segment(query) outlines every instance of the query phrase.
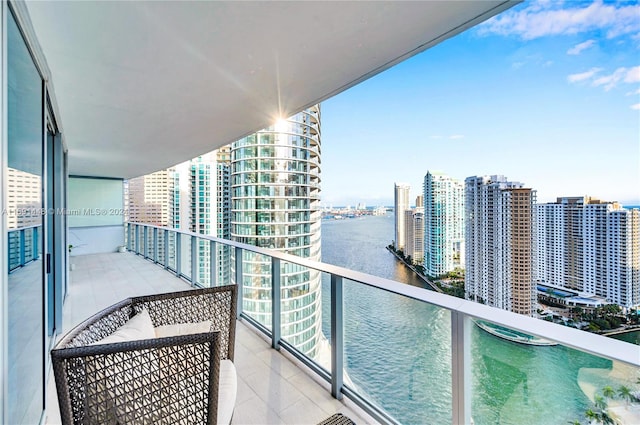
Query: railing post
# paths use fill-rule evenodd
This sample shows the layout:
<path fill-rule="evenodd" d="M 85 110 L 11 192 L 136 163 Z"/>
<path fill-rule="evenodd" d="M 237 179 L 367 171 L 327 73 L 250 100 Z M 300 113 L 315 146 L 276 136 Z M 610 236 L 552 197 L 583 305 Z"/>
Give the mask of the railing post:
<path fill-rule="evenodd" d="M 242 313 L 243 301 L 243 249 L 235 246 L 235 281 L 237 288 L 237 318 L 241 318 L 240 317 Z"/>
<path fill-rule="evenodd" d="M 217 280 L 218 276 L 217 270 L 218 272 L 217 255 L 217 245 L 215 241 L 211 240 L 209 241 L 210 259 L 209 257 L 210 263 L 210 287 L 214 287 L 218 285 Z"/>
<path fill-rule="evenodd" d="M 26 246 L 26 240 L 25 229 L 23 228 L 21 229 L 20 230 L 19 237 L 20 257 L 19 255 L 20 261 L 20 266 L 24 266 L 24 265 L 26 261 L 26 252 L 25 254 Z"/>
<path fill-rule="evenodd" d="M 153 227 L 153 257 L 154 263 L 158 264 L 158 255 L 159 253 L 158 248 L 159 250 L 158 243 L 158 228 Z"/>
<path fill-rule="evenodd" d="M 143 228 L 143 235 L 144 249 L 143 258 L 147 259 L 148 257 L 148 232 L 148 227 L 145 225 Z"/>
<path fill-rule="evenodd" d="M 334 398 L 342 400 L 343 375 L 343 358 L 344 352 L 343 329 L 343 280 L 341 276 L 332 274 L 331 277 L 331 393 Z"/>
<path fill-rule="evenodd" d="M 32 259 L 35 260 L 38 258 L 38 227 L 34 227 L 32 231 Z"/>
<path fill-rule="evenodd" d="M 191 256 L 190 254 L 191 262 L 191 282 L 192 286 L 196 286 L 198 282 L 198 278 L 197 278 L 199 266 L 198 268 L 198 238 L 195 236 L 191 236 Z"/>
<path fill-rule="evenodd" d="M 135 231 L 134 229 L 135 237 L 135 252 L 138 256 L 140 254 L 140 250 L 139 233 L 140 233 L 139 228 L 140 226 L 137 224 L 135 224 Z"/>
<path fill-rule="evenodd" d="M 164 234 L 164 263 L 165 269 L 169 269 L 169 232 L 168 228 L 163 230 Z"/>
<path fill-rule="evenodd" d="M 175 234 L 175 245 L 176 267 L 176 276 L 180 278 L 181 272 L 181 233 L 177 232 Z"/>
<path fill-rule="evenodd" d="M 131 230 L 132 226 L 131 223 L 126 222 L 126 237 L 127 235 L 126 246 L 129 251 L 133 250 L 132 249 L 132 245 Z"/>
<path fill-rule="evenodd" d="M 272 289 L 271 293 L 272 297 L 272 314 L 271 318 L 272 326 L 272 348 L 279 350 L 280 346 L 281 332 L 281 273 L 280 260 L 279 258 L 271 257 L 271 275 Z"/>
<path fill-rule="evenodd" d="M 451 310 L 451 325 L 452 369 L 452 424 L 471 424 L 471 386 L 470 369 L 471 365 L 470 360 L 470 323 L 471 319 L 462 312 Z"/>

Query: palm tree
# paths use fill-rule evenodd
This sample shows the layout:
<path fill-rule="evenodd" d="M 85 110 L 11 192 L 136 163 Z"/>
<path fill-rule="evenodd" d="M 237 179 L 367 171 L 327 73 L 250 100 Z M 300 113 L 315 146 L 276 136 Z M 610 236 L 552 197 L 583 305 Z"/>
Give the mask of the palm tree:
<path fill-rule="evenodd" d="M 573 421 L 569 421 L 567 422 L 571 425 L 582 425 L 580 421 L 578 420 L 574 420 Z"/>
<path fill-rule="evenodd" d="M 630 388 L 627 387 L 623 385 L 618 388 L 618 396 L 623 399 L 625 400 L 627 406 L 628 406 L 630 402 L 634 400 L 634 398 L 631 392 Z"/>
<path fill-rule="evenodd" d="M 599 420 L 599 415 L 590 408 L 585 412 L 585 417 L 588 419 L 590 424 L 594 422 L 595 421 Z"/>
<path fill-rule="evenodd" d="M 615 397 L 616 393 L 614 389 L 610 386 L 608 385 L 604 387 L 603 386 L 602 392 L 604 397 L 610 399 L 614 397 Z"/>
<path fill-rule="evenodd" d="M 596 408 L 601 410 L 604 411 L 608 406 L 608 404 L 604 397 L 598 394 L 595 394 L 594 399 L 594 403 Z"/>

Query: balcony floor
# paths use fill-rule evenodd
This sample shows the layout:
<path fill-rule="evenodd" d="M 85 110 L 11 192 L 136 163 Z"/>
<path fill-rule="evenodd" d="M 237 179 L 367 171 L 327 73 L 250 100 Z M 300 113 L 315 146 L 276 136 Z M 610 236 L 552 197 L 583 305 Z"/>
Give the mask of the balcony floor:
<path fill-rule="evenodd" d="M 359 424 L 377 423 L 348 400 L 338 401 L 331 396 L 328 384 L 305 370 L 290 357 L 272 349 L 266 338 L 251 327 L 239 321 L 237 326 L 236 339 L 235 362 L 238 374 L 238 392 L 232 424 L 314 424 L 337 412 L 343 413 Z M 188 283 L 154 264 L 130 253 L 114 253 L 79 256 L 70 258 L 76 269 L 70 273 L 69 289 L 64 308 L 64 334 L 78 323 L 100 310 L 124 298 L 141 295 L 189 289 Z M 47 406 L 48 412 L 46 424 L 61 424 L 53 376 L 50 372 L 48 386 Z"/>

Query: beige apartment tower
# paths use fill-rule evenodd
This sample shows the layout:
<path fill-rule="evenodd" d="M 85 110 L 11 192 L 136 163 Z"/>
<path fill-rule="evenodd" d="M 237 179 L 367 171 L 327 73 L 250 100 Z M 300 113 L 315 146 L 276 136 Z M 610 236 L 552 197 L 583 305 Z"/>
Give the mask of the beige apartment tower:
<path fill-rule="evenodd" d="M 534 258 L 532 254 L 533 231 L 533 206 L 535 202 L 535 191 L 518 182 L 509 182 L 503 175 L 468 177 L 465 181 L 465 253 L 466 261 L 465 290 L 467 298 L 482 303 L 521 314 L 531 316 L 536 311 L 536 290 L 532 277 Z"/>

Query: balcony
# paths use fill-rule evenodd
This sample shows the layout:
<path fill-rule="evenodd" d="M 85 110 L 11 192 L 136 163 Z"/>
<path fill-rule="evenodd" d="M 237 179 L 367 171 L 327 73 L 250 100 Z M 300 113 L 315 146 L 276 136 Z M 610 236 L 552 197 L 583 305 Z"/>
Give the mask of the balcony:
<path fill-rule="evenodd" d="M 361 423 L 493 423 L 500 418 L 517 423 L 544 423 L 551 417 L 572 420 L 580 419 L 606 385 L 618 390 L 622 385 L 634 388 L 640 375 L 640 360 L 637 346 L 361 273 L 260 248 L 192 233 L 129 222 L 127 226 L 128 249 L 140 255 L 119 254 L 79 257 L 80 266 L 72 275 L 71 294 L 65 306 L 65 325 L 70 324 L 126 296 L 184 288 L 191 276 L 203 276 L 202 265 L 210 269 L 210 277 L 221 265 L 231 270 L 231 282 L 244 282 L 239 293 L 245 292 L 244 302 L 239 302 L 238 343 L 238 370 L 241 380 L 234 423 L 312 423 L 339 410 Z M 323 278 L 322 308 L 330 320 L 325 323 L 324 356 L 309 356 L 293 340 L 283 336 L 288 324 L 283 313 L 288 302 L 282 276 L 293 268 L 300 272 L 319 272 Z M 354 332 L 356 297 L 393 298 L 404 308 L 423 312 L 413 317 L 414 323 L 394 323 L 383 301 L 369 306 L 372 320 Z M 490 345 L 482 341 L 482 333 L 474 324 L 475 320 L 493 322 L 512 335 L 530 335 L 544 339 L 556 347 L 533 347 L 498 339 Z M 624 423 L 637 423 L 640 418 L 640 406 L 612 399 L 608 412 Z M 252 287 L 245 278 L 259 272 L 271 275 L 260 283 L 262 311 L 242 311 L 251 301 Z M 403 334 L 404 351 L 379 335 L 388 328 Z M 435 337 L 423 339 L 413 333 L 418 322 L 427 322 Z M 354 364 L 354 359 L 369 358 L 375 366 L 362 375 Z M 584 408 L 567 412 L 563 403 L 573 403 L 574 397 L 581 397 Z M 354 341 L 363 335 L 368 338 L 369 346 L 357 346 Z M 234 255 L 210 255 L 222 247 Z M 389 401 L 388 394 L 403 394 L 401 398 Z M 213 277 L 211 285 L 225 284 Z M 207 246 L 211 250 L 186 249 Z M 202 261 L 202 252 L 211 260 Z M 569 368 L 571 373 L 557 373 Z"/>
<path fill-rule="evenodd" d="M 270 348 L 270 342 L 260 333 L 240 320 L 237 325 L 235 361 L 238 373 L 238 392 L 232 424 L 291 424 L 316 423 L 337 412 L 341 412 L 360 424 L 375 422 L 368 415 L 348 400 L 339 401 L 332 397 L 327 385 L 315 380 L 296 359 Z M 176 291 L 189 289 L 189 283 L 134 254 L 112 253 L 80 256 L 74 257 L 75 271 L 71 272 L 69 293 L 64 309 L 64 333 L 86 318 L 114 303 L 130 296 Z M 46 424 L 61 424 L 53 374 L 48 381 L 48 413 Z"/>

